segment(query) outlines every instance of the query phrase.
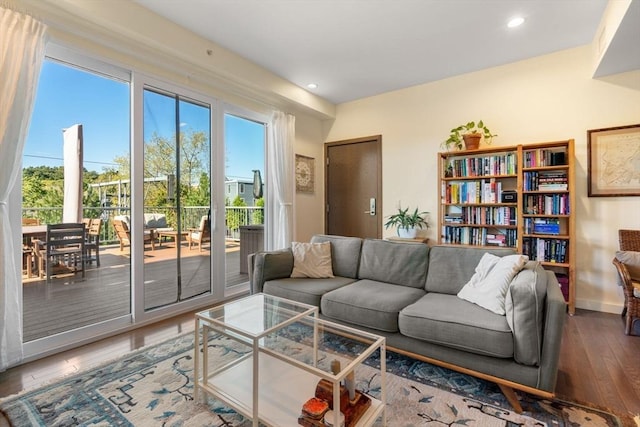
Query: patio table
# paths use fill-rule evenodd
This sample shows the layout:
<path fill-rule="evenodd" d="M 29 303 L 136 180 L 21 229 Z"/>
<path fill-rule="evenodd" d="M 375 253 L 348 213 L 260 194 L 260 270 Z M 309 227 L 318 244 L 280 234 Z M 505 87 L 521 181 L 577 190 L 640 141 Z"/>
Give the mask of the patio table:
<path fill-rule="evenodd" d="M 156 232 L 159 242 L 159 246 L 162 246 L 163 237 L 170 237 L 174 239 L 176 251 L 178 250 L 178 247 L 184 239 L 187 237 L 188 233 L 187 231 L 182 231 L 178 232 L 177 230 L 166 230 L 162 231 L 156 230 Z"/>

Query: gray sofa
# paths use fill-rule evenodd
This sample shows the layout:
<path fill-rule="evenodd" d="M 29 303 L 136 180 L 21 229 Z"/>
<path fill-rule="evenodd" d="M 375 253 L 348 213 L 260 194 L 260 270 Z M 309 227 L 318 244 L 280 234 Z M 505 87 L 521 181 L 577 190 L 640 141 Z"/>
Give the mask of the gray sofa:
<path fill-rule="evenodd" d="M 334 278 L 290 278 L 294 260 L 291 249 L 253 254 L 249 257 L 251 288 L 252 293 L 262 292 L 318 306 L 322 317 L 350 326 L 385 336 L 389 348 L 443 366 L 496 382 L 516 409 L 520 409 L 513 388 L 545 397 L 552 397 L 555 386 L 566 305 L 554 274 L 545 270 L 537 262 L 528 262 L 512 281 L 507 292 L 505 304 L 506 315 L 499 315 L 458 297 L 457 293 L 472 276 L 476 266 L 486 251 L 501 256 L 515 253 L 512 249 L 498 248 L 487 250 L 482 248 L 439 246 L 337 236 L 315 235 L 310 242 L 330 242 Z"/>

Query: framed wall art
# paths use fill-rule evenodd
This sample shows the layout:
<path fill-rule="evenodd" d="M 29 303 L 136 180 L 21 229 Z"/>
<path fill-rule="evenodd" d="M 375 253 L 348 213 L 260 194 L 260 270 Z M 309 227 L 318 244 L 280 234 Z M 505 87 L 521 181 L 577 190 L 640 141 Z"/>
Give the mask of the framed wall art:
<path fill-rule="evenodd" d="M 587 131 L 588 147 L 588 197 L 597 197 L 640 196 L 640 123 L 635 125 L 589 130 Z"/>
<path fill-rule="evenodd" d="M 314 158 L 296 154 L 295 157 L 295 169 L 296 191 L 303 193 L 313 193 L 315 184 L 315 160 Z"/>

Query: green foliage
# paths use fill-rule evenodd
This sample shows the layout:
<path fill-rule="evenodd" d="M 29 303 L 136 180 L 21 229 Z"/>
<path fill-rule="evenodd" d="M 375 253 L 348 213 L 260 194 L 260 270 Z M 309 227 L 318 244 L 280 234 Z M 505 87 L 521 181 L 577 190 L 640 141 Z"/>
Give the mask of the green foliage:
<path fill-rule="evenodd" d="M 387 229 L 392 226 L 399 228 L 404 228 L 404 229 L 429 227 L 428 222 L 424 217 L 429 212 L 419 212 L 418 207 L 414 211 L 410 213 L 409 208 L 403 209 L 400 206 L 397 213 L 389 216 L 387 222 L 384 224 Z"/>
<path fill-rule="evenodd" d="M 200 176 L 198 184 L 196 187 L 185 187 L 183 196 L 182 200 L 182 204 L 188 206 L 209 206 L 210 202 L 210 185 L 209 176 L 203 172 Z"/>
<path fill-rule="evenodd" d="M 227 209 L 226 212 L 226 224 L 228 229 L 233 231 L 238 230 L 241 225 L 243 225 L 243 217 L 245 213 L 245 210 L 237 209 Z M 232 202 L 232 206 L 237 207 L 243 207 L 247 205 L 242 198 L 238 194 Z"/>
<path fill-rule="evenodd" d="M 257 209 L 253 211 L 252 220 L 253 220 L 252 224 L 263 224 L 264 222 L 264 204 L 265 206 L 264 198 L 261 197 L 255 201 L 255 206 L 263 209 Z"/>
<path fill-rule="evenodd" d="M 240 207 L 247 206 L 246 203 L 243 198 L 238 195 L 237 194 L 232 203 L 232 206 Z"/>
<path fill-rule="evenodd" d="M 463 135 L 478 133 L 482 135 L 486 143 L 490 144 L 493 137 L 498 135 L 492 133 L 484 124 L 482 120 L 477 122 L 471 121 L 466 124 L 461 125 L 455 128 L 451 129 L 449 138 L 441 144 L 444 148 L 449 149 L 453 146 L 459 149 L 463 149 Z"/>

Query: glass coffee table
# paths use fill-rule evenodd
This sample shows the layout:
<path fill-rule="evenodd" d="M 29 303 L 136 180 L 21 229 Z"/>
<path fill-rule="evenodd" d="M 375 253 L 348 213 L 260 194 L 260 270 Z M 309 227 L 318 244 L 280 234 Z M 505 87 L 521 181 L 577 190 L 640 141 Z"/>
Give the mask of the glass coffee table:
<path fill-rule="evenodd" d="M 372 425 L 381 415 L 384 423 L 386 354 L 385 338 L 318 318 L 318 308 L 308 305 L 265 294 L 256 294 L 196 313 L 194 355 L 195 398 L 198 402 L 207 394 L 225 403 L 252 420 L 254 426 L 261 424 L 271 426 L 302 426 L 340 425 L 343 418 L 347 427 Z M 380 379 L 380 398 L 376 399 L 357 389 L 358 370 L 363 369 L 363 361 L 379 350 L 379 367 L 374 368 Z M 321 415 L 302 411 L 304 403 L 317 403 L 318 399 L 336 408 Z M 234 345 L 233 351 L 226 351 L 224 360 L 209 353 L 214 347 L 218 336 Z"/>

